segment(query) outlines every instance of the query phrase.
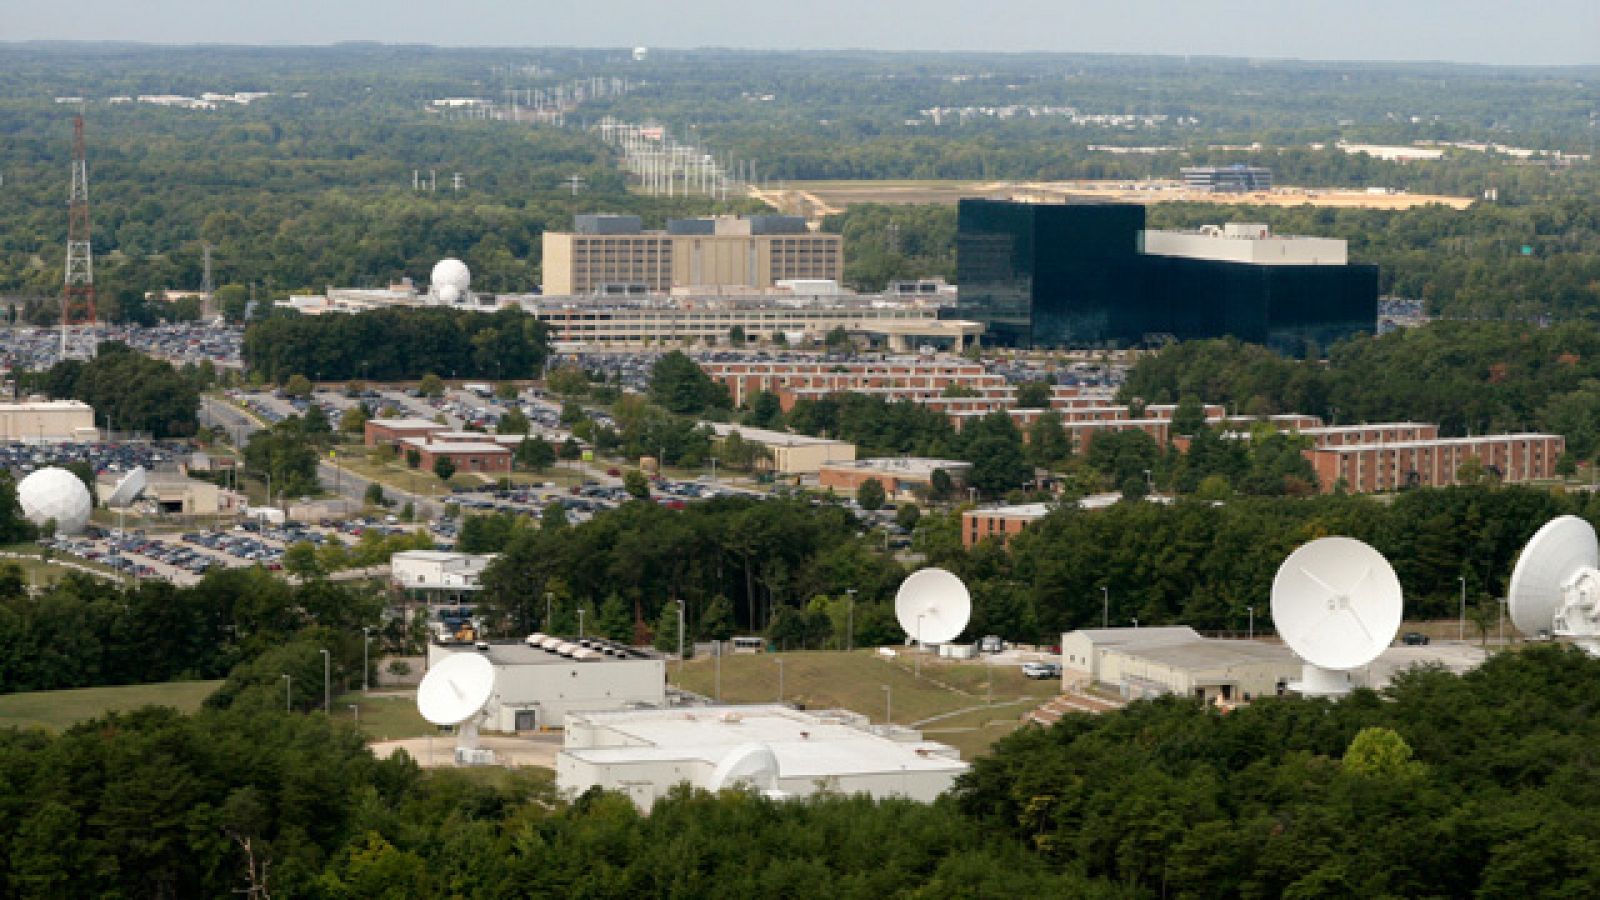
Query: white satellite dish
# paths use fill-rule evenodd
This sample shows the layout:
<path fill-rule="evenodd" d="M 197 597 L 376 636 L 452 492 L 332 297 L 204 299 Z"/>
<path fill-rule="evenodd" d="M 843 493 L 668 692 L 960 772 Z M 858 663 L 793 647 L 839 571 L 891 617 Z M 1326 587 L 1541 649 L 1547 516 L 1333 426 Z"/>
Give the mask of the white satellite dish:
<path fill-rule="evenodd" d="M 1586 520 L 1565 514 L 1552 520 L 1539 529 L 1524 548 L 1513 571 L 1508 594 L 1509 611 L 1516 628 L 1526 636 L 1535 636 L 1541 632 L 1571 638 L 1590 653 L 1600 655 L 1600 542 L 1593 527 Z"/>
<path fill-rule="evenodd" d="M 417 702 L 419 711 L 426 720 L 436 725 L 457 727 L 456 762 L 461 765 L 475 765 L 493 761 L 493 754 L 478 748 L 478 731 L 479 719 L 491 697 L 495 686 L 495 670 L 488 658 L 476 652 L 453 654 L 431 667 L 418 689 Z"/>
<path fill-rule="evenodd" d="M 909 575 L 897 592 L 895 608 L 899 623 L 908 636 L 920 643 L 942 644 L 952 641 L 965 630 L 971 615 L 971 598 L 967 587 L 957 576 L 941 568 L 924 568 Z"/>
<path fill-rule="evenodd" d="M 731 788 L 746 787 L 763 792 L 776 790 L 779 771 L 778 760 L 770 747 L 764 743 L 752 742 L 736 746 L 718 763 L 707 784 L 707 789 L 713 792 Z"/>
<path fill-rule="evenodd" d="M 494 689 L 495 673 L 492 663 L 485 657 L 477 653 L 455 653 L 431 667 L 419 687 L 417 701 L 419 711 L 424 718 L 434 724 L 444 726 L 457 725 L 479 714 L 487 703 Z"/>
<path fill-rule="evenodd" d="M 1350 672 L 1371 663 L 1393 640 L 1401 623 L 1404 602 L 1400 583 L 1388 561 L 1369 545 L 1348 537 L 1329 537 L 1312 541 L 1295 550 L 1281 565 L 1272 584 L 1271 607 L 1275 625 L 1292 651 L 1303 661 L 1303 681 L 1289 686 L 1300 693 L 1315 696 L 1337 696 L 1350 691 Z"/>
<path fill-rule="evenodd" d="M 105 506 L 112 508 L 124 508 L 130 506 L 145 490 L 147 483 L 146 471 L 143 466 L 138 466 L 124 476 L 105 500 Z"/>

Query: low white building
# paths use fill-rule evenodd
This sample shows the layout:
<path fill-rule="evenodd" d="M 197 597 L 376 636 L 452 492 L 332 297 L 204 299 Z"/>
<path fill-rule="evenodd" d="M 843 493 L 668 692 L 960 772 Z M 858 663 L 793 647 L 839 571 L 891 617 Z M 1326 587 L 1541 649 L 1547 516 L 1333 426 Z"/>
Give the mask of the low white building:
<path fill-rule="evenodd" d="M 919 731 L 903 728 L 873 728 L 862 715 L 844 710 L 809 712 L 776 705 L 697 707 L 579 714 L 568 717 L 564 748 L 557 758 L 557 784 L 565 791 L 580 792 L 595 786 L 625 792 L 644 811 L 679 782 L 709 790 L 745 786 L 801 797 L 825 790 L 847 794 L 866 793 L 878 799 L 897 795 L 928 803 L 950 788 L 957 776 L 969 768 L 952 746 L 923 740 Z"/>
<path fill-rule="evenodd" d="M 570 713 L 578 711 L 601 711 L 665 705 L 666 672 L 664 659 L 652 654 L 594 639 L 565 639 L 536 634 L 521 642 L 469 643 L 429 643 L 428 667 L 455 653 L 478 653 L 487 656 L 495 668 L 496 678 L 493 694 L 485 709 L 484 730 L 510 732 L 564 727 Z"/>
<path fill-rule="evenodd" d="M 494 558 L 493 554 L 483 555 L 443 551 L 410 550 L 394 553 L 390 559 L 391 578 L 400 589 L 448 593 L 480 590 L 482 573 Z"/>
<path fill-rule="evenodd" d="M 1301 677 L 1301 663 L 1284 645 L 1259 641 L 1208 639 L 1186 626 L 1144 628 L 1086 629 L 1062 635 L 1063 685 L 1088 680 L 1118 691 L 1126 700 L 1173 693 L 1210 702 L 1234 703 L 1284 693 L 1289 683 Z"/>

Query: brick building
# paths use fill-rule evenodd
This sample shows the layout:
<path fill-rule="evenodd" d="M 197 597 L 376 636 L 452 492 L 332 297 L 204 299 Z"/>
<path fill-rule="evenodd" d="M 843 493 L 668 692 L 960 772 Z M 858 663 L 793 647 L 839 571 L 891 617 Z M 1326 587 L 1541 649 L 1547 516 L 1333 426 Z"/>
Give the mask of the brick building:
<path fill-rule="evenodd" d="M 1459 468 L 1471 458 L 1477 458 L 1493 477 L 1512 483 L 1554 478 L 1556 462 L 1566 447 L 1563 436 L 1538 433 L 1513 434 L 1320 447 L 1302 451 L 1316 472 L 1322 491 L 1331 492 L 1341 480 L 1348 491 L 1365 493 L 1417 486 L 1435 487 L 1456 484 Z"/>

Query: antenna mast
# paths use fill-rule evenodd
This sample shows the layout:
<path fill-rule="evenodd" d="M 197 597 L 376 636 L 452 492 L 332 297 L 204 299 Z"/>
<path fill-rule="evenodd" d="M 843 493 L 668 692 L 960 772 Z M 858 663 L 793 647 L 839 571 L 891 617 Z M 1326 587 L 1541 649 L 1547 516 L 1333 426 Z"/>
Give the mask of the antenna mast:
<path fill-rule="evenodd" d="M 93 354 L 95 347 L 96 308 L 94 298 L 86 158 L 83 117 L 81 113 L 75 117 L 71 185 L 69 200 L 69 223 L 61 320 L 61 358 L 66 358 L 69 331 L 72 325 L 82 322 L 88 326 L 89 352 Z"/>

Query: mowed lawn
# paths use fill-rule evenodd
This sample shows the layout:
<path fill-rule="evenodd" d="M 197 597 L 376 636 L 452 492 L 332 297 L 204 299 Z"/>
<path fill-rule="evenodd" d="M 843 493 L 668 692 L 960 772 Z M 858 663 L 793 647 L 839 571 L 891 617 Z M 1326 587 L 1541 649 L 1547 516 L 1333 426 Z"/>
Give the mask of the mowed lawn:
<path fill-rule="evenodd" d="M 190 714 L 197 711 L 205 699 L 223 682 L 219 681 L 192 681 L 153 684 L 20 693 L 0 695 L 0 727 L 42 728 L 53 731 L 61 731 L 79 722 L 98 717 L 112 711 L 127 711 L 149 705 L 168 706 Z"/>
<path fill-rule="evenodd" d="M 895 724 L 912 725 L 937 716 L 971 710 L 956 716 L 919 725 L 930 738 L 957 745 L 967 757 L 985 752 L 992 742 L 1012 730 L 1006 723 L 1015 722 L 1029 709 L 1060 692 L 1058 680 L 1033 681 L 1024 677 L 1016 664 L 990 666 L 981 661 L 950 661 L 924 658 L 921 677 L 917 676 L 912 662 L 904 656 L 886 660 L 867 650 L 852 653 L 818 652 L 724 656 L 721 667 L 721 700 L 731 703 L 754 703 L 778 701 L 778 659 L 783 665 L 783 700 L 813 709 L 844 708 L 863 714 L 879 724 L 891 713 Z M 681 679 L 677 663 L 668 663 L 669 681 L 709 697 L 716 697 L 716 668 L 711 658 L 685 662 Z"/>

